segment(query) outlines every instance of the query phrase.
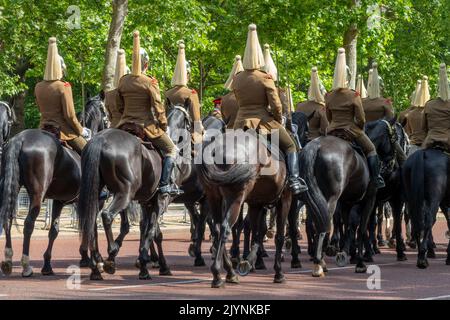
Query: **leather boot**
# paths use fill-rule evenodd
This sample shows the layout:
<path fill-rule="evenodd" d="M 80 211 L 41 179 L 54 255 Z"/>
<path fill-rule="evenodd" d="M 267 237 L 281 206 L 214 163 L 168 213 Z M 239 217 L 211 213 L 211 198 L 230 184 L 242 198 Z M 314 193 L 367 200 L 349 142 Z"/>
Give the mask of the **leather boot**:
<path fill-rule="evenodd" d="M 380 174 L 379 159 L 377 155 L 374 155 L 367 158 L 368 165 L 371 178 L 371 180 L 375 182 L 375 184 L 378 189 L 381 188 L 385 187 L 385 183 L 383 179 Z"/>
<path fill-rule="evenodd" d="M 184 192 L 171 183 L 171 179 L 172 173 L 175 163 L 175 159 L 171 157 L 164 157 L 163 162 L 162 171 L 159 186 L 159 191 L 163 194 L 168 194 L 172 196 L 175 196 L 183 194 Z"/>
<path fill-rule="evenodd" d="M 308 190 L 308 188 L 305 182 L 299 175 L 299 164 L 298 153 L 294 152 L 295 153 L 290 153 L 286 155 L 287 166 L 288 176 L 288 183 L 289 187 L 295 196 Z"/>

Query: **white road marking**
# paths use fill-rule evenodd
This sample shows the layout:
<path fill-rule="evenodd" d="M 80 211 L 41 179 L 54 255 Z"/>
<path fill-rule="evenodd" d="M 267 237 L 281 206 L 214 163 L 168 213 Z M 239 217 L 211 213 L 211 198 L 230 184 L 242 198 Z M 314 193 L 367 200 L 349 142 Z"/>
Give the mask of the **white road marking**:
<path fill-rule="evenodd" d="M 416 299 L 419 300 L 437 300 L 446 299 L 450 299 L 450 295 L 443 295 L 441 296 L 431 297 Z"/>
<path fill-rule="evenodd" d="M 198 283 L 207 281 L 211 280 L 193 279 L 191 280 L 185 280 L 175 281 L 160 283 L 153 283 L 138 285 L 115 286 L 114 286 L 98 288 L 91 288 L 87 290 L 92 291 L 100 291 L 113 290 L 122 289 L 137 288 L 151 286 L 168 286 L 178 284 L 185 284 Z"/>
<path fill-rule="evenodd" d="M 7 297 L 9 295 L 5 294 L 0 294 L 0 297 Z"/>

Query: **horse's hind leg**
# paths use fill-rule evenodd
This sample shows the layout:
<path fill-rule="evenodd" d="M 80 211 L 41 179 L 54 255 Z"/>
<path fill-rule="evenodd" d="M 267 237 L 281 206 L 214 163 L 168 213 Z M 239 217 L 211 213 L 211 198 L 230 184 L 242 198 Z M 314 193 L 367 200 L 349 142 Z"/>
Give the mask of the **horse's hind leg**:
<path fill-rule="evenodd" d="M 277 205 L 276 210 L 276 214 L 277 229 L 275 237 L 276 252 L 275 256 L 274 269 L 275 270 L 274 283 L 284 283 L 285 279 L 281 266 L 281 260 L 282 250 L 285 238 L 284 235 L 285 231 L 286 223 L 289 213 L 290 205 L 292 201 L 290 192 L 285 191 L 282 196 Z M 294 236 L 291 233 L 291 238 L 293 242 L 297 242 L 297 234 L 298 230 L 296 222 L 297 218 L 296 220 L 292 221 L 290 228 L 296 229 L 297 231 Z"/>
<path fill-rule="evenodd" d="M 8 222 L 4 224 L 5 236 L 6 241 L 4 254 L 6 259 L 2 262 L 1 267 L 2 272 L 6 275 L 10 275 L 12 272 L 12 263 L 13 253 L 11 235 L 12 221 L 13 221 L 12 217 L 11 217 Z"/>
<path fill-rule="evenodd" d="M 248 212 L 243 221 L 243 223 L 244 241 L 243 252 L 243 259 L 247 259 L 248 254 L 250 253 L 251 239 L 251 227 Z"/>
<path fill-rule="evenodd" d="M 406 261 L 407 258 L 404 252 L 406 248 L 402 234 L 402 210 L 403 204 L 401 200 L 395 197 L 390 203 L 392 208 L 393 218 L 393 229 L 396 239 L 397 261 Z"/>
<path fill-rule="evenodd" d="M 53 200 L 52 215 L 51 226 L 48 234 L 49 240 L 48 246 L 46 251 L 44 254 L 44 265 L 40 272 L 44 275 L 53 275 L 54 273 L 51 266 L 51 255 L 54 242 L 58 235 L 59 231 L 59 218 L 62 210 L 64 206 L 63 202 L 57 200 Z"/>
<path fill-rule="evenodd" d="M 258 252 L 261 244 L 259 240 L 260 240 L 260 236 L 261 232 L 259 232 L 259 228 L 261 220 L 260 217 L 263 208 L 260 206 L 253 206 L 249 205 L 247 214 L 251 227 L 252 238 L 255 240 L 250 251 L 246 257 L 244 262 L 243 260 L 239 265 L 239 270 L 242 275 L 247 275 L 256 262 Z"/>
<path fill-rule="evenodd" d="M 158 250 L 158 254 L 159 260 L 158 258 L 159 266 L 159 274 L 162 275 L 168 276 L 172 275 L 170 269 L 167 264 L 163 251 L 162 244 L 163 239 L 163 235 L 159 226 L 159 224 L 156 229 L 156 235 L 154 241 L 156 244 Z"/>
<path fill-rule="evenodd" d="M 243 208 L 241 208 L 239 216 L 237 222 L 233 225 L 232 230 L 232 245 L 230 249 L 231 259 L 233 266 L 233 268 L 237 268 L 237 266 L 240 261 L 240 249 L 239 247 L 240 243 L 240 239 L 243 228 L 244 221 L 243 216 Z"/>
<path fill-rule="evenodd" d="M 288 217 L 289 236 L 292 242 L 291 253 L 292 258 L 291 263 L 291 268 L 301 268 L 301 263 L 298 257 L 300 250 L 298 243 L 298 229 L 296 223 L 298 219 L 299 215 L 299 202 L 297 199 L 293 199 L 289 210 Z"/>
<path fill-rule="evenodd" d="M 21 262 L 23 268 L 22 275 L 24 277 L 29 277 L 33 275 L 33 270 L 29 263 L 29 254 L 30 242 L 31 236 L 33 232 L 36 220 L 40 212 L 41 205 L 42 201 L 42 197 L 40 194 L 38 195 L 35 194 L 30 197 L 30 204 L 29 211 L 24 223 L 24 227 L 23 232 L 24 236 L 23 247 L 23 253 L 22 257 Z"/>

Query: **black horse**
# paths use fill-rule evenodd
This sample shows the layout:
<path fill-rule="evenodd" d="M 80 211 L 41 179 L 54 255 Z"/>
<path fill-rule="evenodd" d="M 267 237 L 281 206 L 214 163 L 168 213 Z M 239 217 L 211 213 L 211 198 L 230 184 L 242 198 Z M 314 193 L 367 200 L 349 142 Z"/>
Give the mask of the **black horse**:
<path fill-rule="evenodd" d="M 1 147 L 8 141 L 11 129 L 12 124 L 15 122 L 15 114 L 13 110 L 6 102 L 2 101 L 0 101 L 0 153 L 1 151 Z"/>
<path fill-rule="evenodd" d="M 122 130 L 114 129 L 107 129 L 95 135 L 85 148 L 82 155 L 82 178 L 80 196 L 78 205 L 79 227 L 82 234 L 82 242 L 83 250 L 89 249 L 91 253 L 91 280 L 102 280 L 99 267 L 103 260 L 99 252 L 96 228 L 96 220 L 99 212 L 98 197 L 104 186 L 115 196 L 112 201 L 101 213 L 104 227 L 108 242 L 108 258 L 105 262 L 105 266 L 112 270 L 108 273 L 114 273 L 115 267 L 115 260 L 123 240 L 123 230 L 119 233 L 118 239 L 114 240 L 111 227 L 114 217 L 128 207 L 132 200 L 137 200 L 141 204 L 142 212 L 142 219 L 140 225 L 141 236 L 139 250 L 139 279 L 147 279 L 151 278 L 146 266 L 150 259 L 149 252 L 150 246 L 153 240 L 158 247 L 160 275 L 171 275 L 162 251 L 162 235 L 158 223 L 158 218 L 166 209 L 166 202 L 157 191 L 162 168 L 162 158 L 157 150 L 145 147 L 136 136 Z"/>
<path fill-rule="evenodd" d="M 450 219 L 447 212 L 447 208 L 450 207 L 450 190 L 449 171 L 450 169 L 449 156 L 440 149 L 424 149 L 417 151 L 408 158 L 404 165 L 402 174 L 408 209 L 412 224 L 412 238 L 417 243 L 418 254 L 417 267 L 423 269 L 428 267 L 427 254 L 432 247 L 432 228 L 436 220 L 436 216 L 440 207 L 444 214 L 450 231 Z M 446 264 L 450 266 L 450 240 L 447 249 L 447 255 Z"/>
<path fill-rule="evenodd" d="M 92 131 L 92 135 L 93 135 L 103 130 L 108 128 L 108 120 L 107 116 L 105 112 L 104 99 L 104 95 L 102 92 L 97 95 L 92 97 L 87 100 L 84 111 L 77 114 L 78 119 L 83 126 L 88 128 Z"/>
<path fill-rule="evenodd" d="M 354 149 L 351 144 L 340 138 L 333 136 L 327 136 L 315 139 L 306 145 L 301 154 L 301 173 L 310 188 L 304 196 L 314 227 L 314 255 L 313 259 L 314 265 L 313 276 L 323 276 L 326 271 L 322 250 L 331 228 L 331 221 L 337 208 L 345 228 L 344 236 L 346 244 L 338 255 L 346 260 L 349 253 L 352 239 L 350 224 L 350 211 L 356 206 L 360 219 L 358 234 L 359 241 L 357 263 L 355 271 L 359 273 L 367 272 L 363 259 L 363 242 L 368 240 L 367 231 L 368 220 L 375 202 L 376 188 L 370 179 L 367 163 L 363 156 Z"/>
<path fill-rule="evenodd" d="M 30 240 L 37 216 L 38 216 L 44 199 L 53 199 L 52 218 L 49 234 L 49 243 L 44 256 L 44 265 L 41 271 L 44 276 L 54 274 L 50 263 L 53 244 L 58 234 L 59 228 L 58 220 L 64 205 L 75 202 L 78 196 L 81 177 L 80 158 L 78 154 L 72 150 L 62 146 L 60 142 L 53 134 L 37 129 L 27 129 L 14 136 L 6 145 L 2 159 L 0 190 L 0 224 L 4 226 L 6 238 L 5 259 L 0 267 L 5 274 L 10 274 L 12 270 L 12 259 L 13 255 L 11 239 L 11 231 L 12 221 L 15 215 L 16 205 L 20 187 L 24 186 L 30 199 L 29 211 L 24 224 L 24 234 L 22 264 L 23 270 L 22 275 L 27 278 L 34 273 L 29 263 L 29 254 Z"/>

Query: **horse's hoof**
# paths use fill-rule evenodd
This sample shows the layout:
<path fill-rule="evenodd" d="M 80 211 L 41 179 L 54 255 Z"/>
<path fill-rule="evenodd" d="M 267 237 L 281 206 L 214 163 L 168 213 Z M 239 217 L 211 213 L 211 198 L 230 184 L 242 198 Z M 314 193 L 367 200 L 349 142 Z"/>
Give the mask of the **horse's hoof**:
<path fill-rule="evenodd" d="M 407 244 L 411 249 L 416 249 L 417 247 L 417 246 L 416 242 L 412 241 L 408 241 Z"/>
<path fill-rule="evenodd" d="M 148 271 L 149 270 L 144 270 L 146 271 L 141 271 L 139 274 L 139 280 L 151 280 L 151 277 Z"/>
<path fill-rule="evenodd" d="M 364 264 L 360 264 L 356 266 L 355 269 L 355 273 L 365 273 L 367 272 L 367 268 Z"/>
<path fill-rule="evenodd" d="M 258 270 L 265 270 L 267 269 L 265 265 L 264 261 L 260 260 L 262 261 L 257 261 L 255 264 L 255 269 Z"/>
<path fill-rule="evenodd" d="M 194 258 L 195 256 L 195 251 L 194 244 L 191 243 L 189 246 L 188 251 L 189 256 Z"/>
<path fill-rule="evenodd" d="M 332 246 L 328 246 L 325 251 L 325 254 L 330 257 L 332 257 L 336 256 L 337 252 L 337 251 L 336 247 Z"/>
<path fill-rule="evenodd" d="M 374 254 L 381 254 L 381 252 L 379 248 L 377 247 L 379 246 L 376 246 L 373 248 Z"/>
<path fill-rule="evenodd" d="M 172 274 L 170 268 L 166 267 L 167 268 L 161 269 L 160 268 L 159 275 L 164 276 L 172 276 Z"/>
<path fill-rule="evenodd" d="M 79 267 L 81 268 L 85 268 L 89 267 L 90 260 L 88 259 L 90 258 L 85 258 L 87 259 L 81 259 L 79 262 Z"/>
<path fill-rule="evenodd" d="M 243 276 L 247 276 L 250 272 L 252 268 L 252 267 L 248 261 L 246 260 L 239 262 L 239 264 L 237 270 L 239 274 L 239 275 Z"/>
<path fill-rule="evenodd" d="M 199 257 L 201 258 L 196 258 L 194 262 L 194 266 L 197 267 L 201 267 L 206 265 L 204 260 L 203 257 Z"/>
<path fill-rule="evenodd" d="M 1 269 L 4 275 L 8 276 L 9 275 L 12 273 L 12 261 L 3 261 L 1 264 Z"/>
<path fill-rule="evenodd" d="M 272 282 L 277 283 L 284 283 L 286 280 L 284 275 L 283 274 L 279 274 L 274 276 L 274 281 Z"/>
<path fill-rule="evenodd" d="M 323 260 L 321 260 L 320 265 L 322 266 L 323 272 L 327 273 L 328 271 L 328 269 L 325 261 Z"/>
<path fill-rule="evenodd" d="M 49 265 L 44 265 L 44 266 L 41 270 L 41 274 L 44 276 L 50 276 L 54 275 L 54 273 L 51 266 Z"/>
<path fill-rule="evenodd" d="M 312 276 L 315 277 L 323 277 L 325 276 L 322 266 L 319 264 L 315 264 L 313 269 Z"/>
<path fill-rule="evenodd" d="M 338 267 L 345 267 L 348 263 L 348 257 L 346 253 L 347 252 L 338 252 L 335 257 L 335 262 Z"/>
<path fill-rule="evenodd" d="M 395 240 L 389 240 L 388 245 L 388 247 L 392 249 L 396 247 L 396 245 Z"/>
<path fill-rule="evenodd" d="M 218 280 L 213 280 L 211 284 L 211 288 L 223 288 L 225 286 L 225 282 L 221 279 L 216 279 Z"/>
<path fill-rule="evenodd" d="M 300 268 L 302 268 L 301 262 L 299 261 L 291 261 L 291 268 L 295 269 Z"/>
<path fill-rule="evenodd" d="M 100 273 L 103 273 L 104 271 L 104 262 L 98 262 L 96 266 Z"/>
<path fill-rule="evenodd" d="M 97 271 L 98 272 L 92 272 L 90 275 L 90 280 L 95 281 L 102 281 L 103 279 L 102 275 Z"/>
<path fill-rule="evenodd" d="M 274 236 L 274 231 L 273 229 L 269 229 L 268 231 L 267 229 L 266 236 L 270 239 L 272 239 Z"/>
<path fill-rule="evenodd" d="M 114 274 L 116 272 L 115 263 L 115 262 L 110 260 L 106 260 L 104 263 L 103 268 L 106 273 L 110 274 Z"/>
<path fill-rule="evenodd" d="M 378 246 L 381 247 L 385 247 L 387 244 L 385 240 L 378 240 Z"/>
<path fill-rule="evenodd" d="M 405 254 L 403 253 L 399 254 L 397 254 L 397 261 L 407 261 L 407 258 Z"/>
<path fill-rule="evenodd" d="M 135 267 L 139 269 L 140 269 L 141 265 L 139 260 L 138 258 L 135 262 Z"/>
<path fill-rule="evenodd" d="M 418 259 L 417 263 L 417 267 L 420 269 L 426 269 L 428 266 L 429 265 L 427 260 L 425 259 Z"/>
<path fill-rule="evenodd" d="M 429 250 L 428 252 L 427 250 L 427 258 L 435 259 L 436 257 L 436 255 L 434 251 Z"/>
<path fill-rule="evenodd" d="M 22 272 L 22 277 L 31 277 L 33 274 L 33 268 L 30 266 L 24 267 L 24 270 Z"/>
<path fill-rule="evenodd" d="M 154 269 L 160 268 L 159 262 L 157 261 L 151 261 L 150 263 L 150 267 Z"/>
<path fill-rule="evenodd" d="M 240 283 L 238 275 L 234 274 L 230 276 L 227 275 L 226 279 L 226 283 L 238 284 Z"/>

